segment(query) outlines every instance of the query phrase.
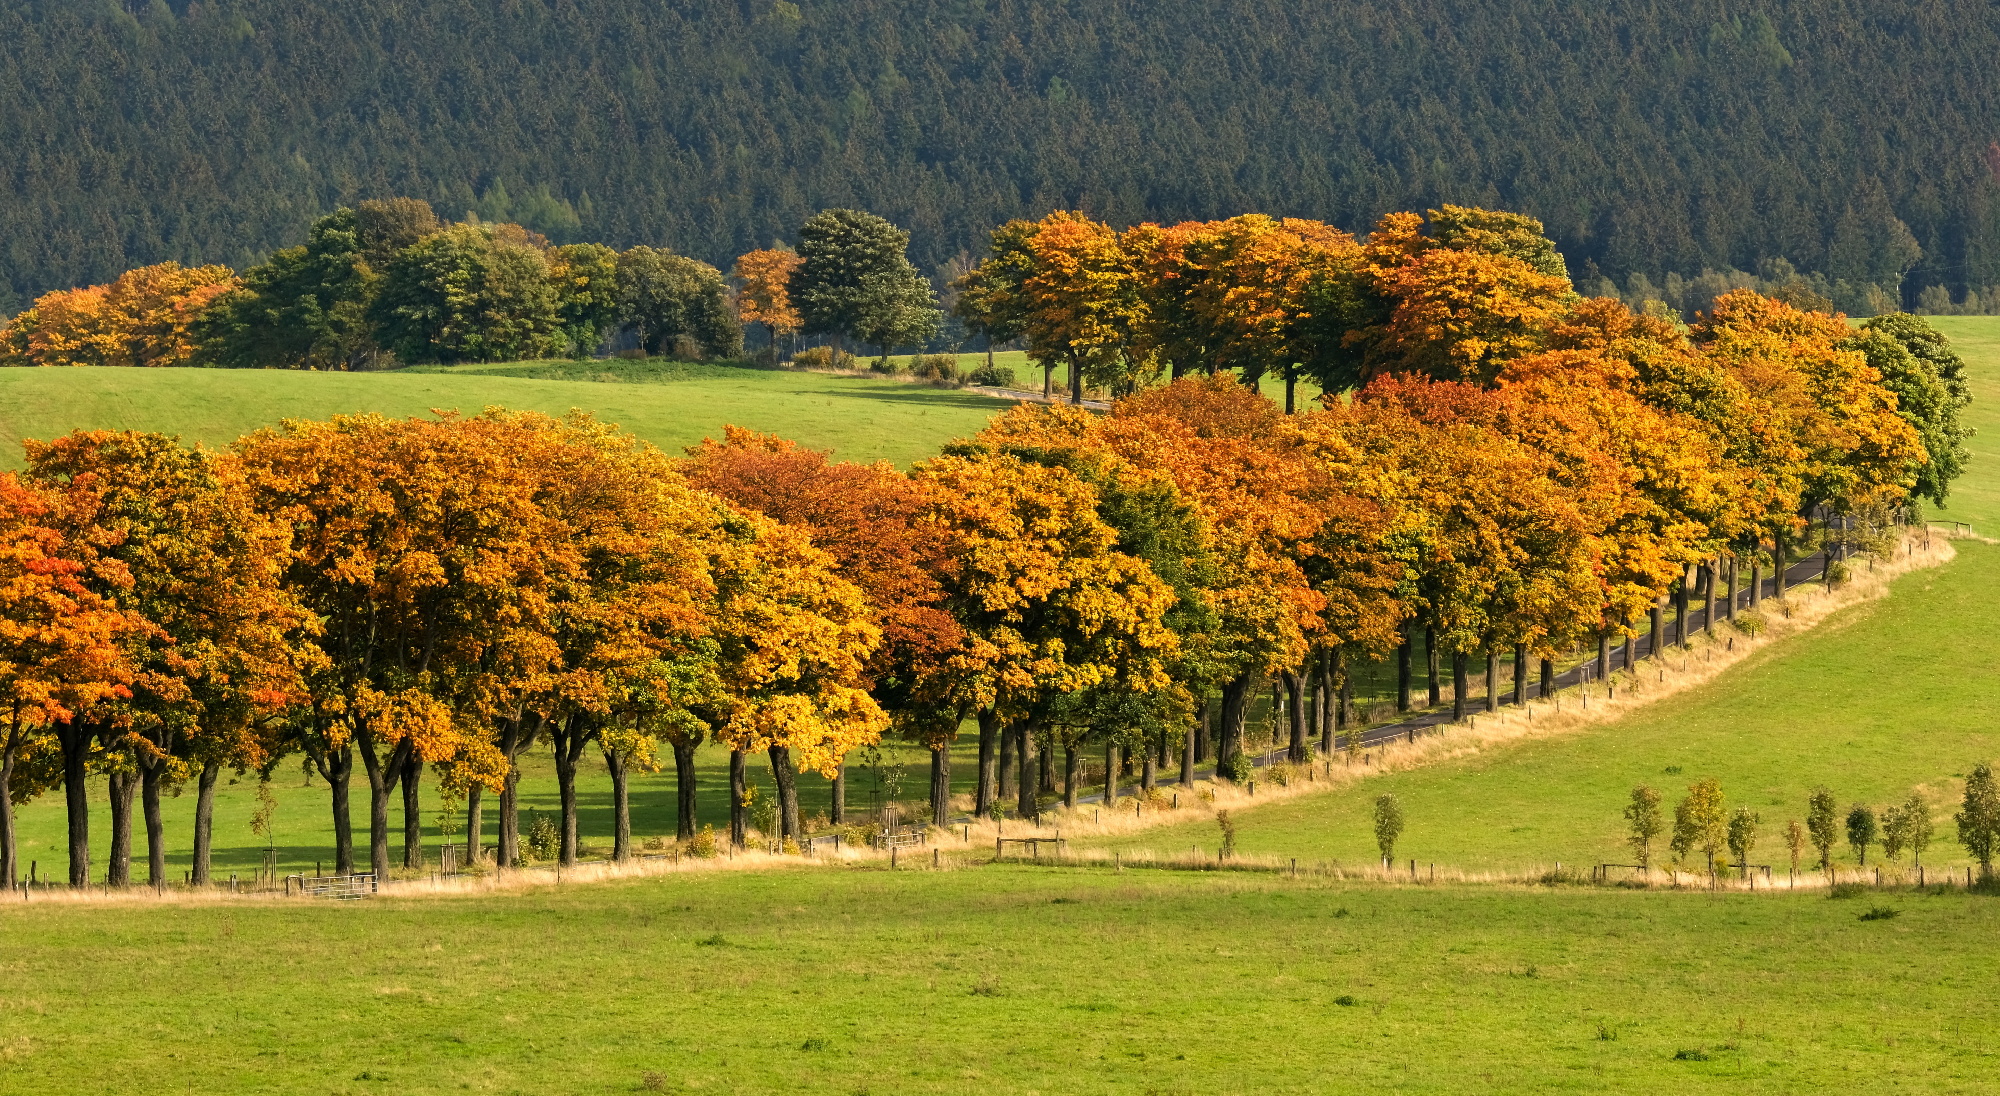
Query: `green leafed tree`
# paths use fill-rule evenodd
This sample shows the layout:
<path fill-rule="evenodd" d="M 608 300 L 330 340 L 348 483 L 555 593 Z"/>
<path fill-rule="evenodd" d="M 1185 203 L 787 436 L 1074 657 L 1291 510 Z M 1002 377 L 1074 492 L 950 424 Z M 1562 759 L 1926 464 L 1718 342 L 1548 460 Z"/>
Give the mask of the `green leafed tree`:
<path fill-rule="evenodd" d="M 1728 834 L 1724 800 L 1718 780 L 1709 778 L 1689 786 L 1688 794 L 1676 807 L 1674 830 L 1670 845 L 1677 861 L 1685 862 L 1694 852 L 1702 852 L 1712 868 L 1716 854 L 1726 846 Z"/>
<path fill-rule="evenodd" d="M 1630 800 L 1623 813 L 1628 825 L 1628 842 L 1643 869 L 1650 866 L 1652 844 L 1662 831 L 1661 795 L 1647 784 L 1633 788 Z"/>
<path fill-rule="evenodd" d="M 1374 809 L 1374 831 L 1385 869 L 1393 864 L 1396 844 L 1405 827 L 1404 812 L 1397 798 L 1391 794 L 1384 794 L 1377 798 Z"/>
<path fill-rule="evenodd" d="M 395 254 L 383 275 L 382 285 L 368 311 L 378 342 L 404 362 L 514 360 L 552 351 L 559 341 L 558 294 L 550 279 L 549 263 L 536 237 L 513 225 L 458 224 L 432 234 Z"/>
<path fill-rule="evenodd" d="M 1849 844 L 1856 852 L 1858 865 L 1865 867 L 1868 847 L 1876 842 L 1881 836 L 1879 821 L 1873 809 L 1863 804 L 1856 804 L 1850 810 L 1846 818 L 1846 831 Z"/>
<path fill-rule="evenodd" d="M 1876 317 L 1866 322 L 1848 345 L 1865 353 L 1869 364 L 1881 373 L 1883 385 L 1897 396 L 1897 411 L 1919 434 L 1928 458 L 1917 468 L 1911 494 L 1943 506 L 1952 482 L 1963 472 L 1970 457 L 1963 442 L 1975 432 L 1961 421 L 1960 414 L 1972 399 L 1964 361 L 1953 351 L 1948 340 L 1922 317 L 1900 312 Z"/>
<path fill-rule="evenodd" d="M 800 311 L 806 332 L 847 336 L 877 346 L 884 361 L 892 347 L 919 344 L 934 336 L 942 316 L 933 288 L 907 257 L 909 234 L 883 218 L 858 210 L 830 209 L 811 217 L 801 227 L 798 251 L 803 260 L 790 281 L 791 299 Z"/>
<path fill-rule="evenodd" d="M 193 333 L 199 347 L 196 360 L 202 364 L 227 368 L 351 369 L 366 363 L 376 350 L 365 311 L 376 278 L 364 260 L 356 211 L 342 208 L 315 221 L 306 245 L 280 249 L 266 262 L 245 272 L 242 286 L 217 299 L 195 324 Z"/>
<path fill-rule="evenodd" d="M 742 332 L 730 306 L 726 283 L 717 268 L 665 249 L 638 246 L 618 255 L 616 265 L 617 319 L 633 331 L 646 353 L 657 354 L 669 351 L 675 338 L 685 336 L 694 340 L 705 356 L 730 357 L 741 351 Z"/>
<path fill-rule="evenodd" d="M 2000 846 L 2000 787 L 1996 782 L 1991 765 L 1982 762 L 1974 768 L 1966 783 L 1961 810 L 1955 817 L 1960 841 L 1967 851 L 1980 865 L 1982 879 L 1992 879 L 1996 846 Z"/>
<path fill-rule="evenodd" d="M 1830 871 L 1832 850 L 1839 838 L 1836 801 L 1830 790 L 1821 784 L 1810 793 L 1808 804 L 1807 829 L 1812 846 L 1817 850 L 1820 858 L 1819 868 Z"/>

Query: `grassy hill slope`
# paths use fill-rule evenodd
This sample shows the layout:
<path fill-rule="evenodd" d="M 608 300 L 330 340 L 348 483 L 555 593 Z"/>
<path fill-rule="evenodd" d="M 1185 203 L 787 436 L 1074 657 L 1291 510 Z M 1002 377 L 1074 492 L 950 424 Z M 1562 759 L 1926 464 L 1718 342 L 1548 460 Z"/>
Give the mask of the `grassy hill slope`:
<path fill-rule="evenodd" d="M 20 467 L 22 439 L 51 437 L 76 427 L 161 430 L 215 447 L 286 417 L 318 418 L 367 411 L 405 417 L 444 407 L 473 413 L 490 404 L 561 414 L 574 407 L 589 411 L 671 451 L 720 433 L 726 423 L 779 433 L 850 460 L 910 462 L 935 452 L 944 440 L 975 432 L 1006 403 L 976 395 L 869 377 L 851 377 L 726 366 L 618 362 L 530 363 L 426 372 L 342 373 L 176 369 L 0 369 L 0 470 Z"/>

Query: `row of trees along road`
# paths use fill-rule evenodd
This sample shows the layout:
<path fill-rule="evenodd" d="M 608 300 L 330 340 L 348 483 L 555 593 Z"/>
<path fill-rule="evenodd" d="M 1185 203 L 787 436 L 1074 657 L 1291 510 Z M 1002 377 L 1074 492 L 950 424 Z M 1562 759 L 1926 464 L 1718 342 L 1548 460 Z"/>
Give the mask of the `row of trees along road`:
<path fill-rule="evenodd" d="M 0 364 L 54 366 L 209 366 L 235 368 L 358 369 L 421 362 L 503 361 L 556 356 L 591 357 L 613 339 L 627 339 L 644 352 L 731 358 L 743 349 L 743 324 L 762 324 L 775 337 L 803 331 L 854 338 L 881 348 L 922 344 L 936 333 L 941 315 L 932 286 L 905 257 L 909 235 L 879 217 L 850 210 L 827 210 L 803 224 L 798 250 L 761 249 L 738 260 L 734 290 L 716 268 L 668 250 L 640 245 L 621 252 L 595 243 L 556 245 L 516 224 L 440 222 L 427 203 L 397 198 L 337 210 L 314 223 L 306 244 L 283 249 L 240 276 L 222 265 L 187 268 L 171 262 L 129 271 L 110 284 L 46 293 L 0 330 Z"/>
<path fill-rule="evenodd" d="M 1016 322 L 1035 353 L 1114 373 L 1128 392 L 1103 415 L 1066 405 L 1023 405 L 908 471 L 836 463 L 779 439 L 734 429 L 676 462 L 596 422 L 504 413 L 398 422 L 363 416 L 259 431 L 216 455 L 143 434 L 80 434 L 31 447 L 26 474 L 5 479 L 6 767 L 14 800 L 61 784 L 72 799 L 72 879 L 89 871 L 81 782 L 94 770 L 115 775 L 111 879 L 124 879 L 130 772 L 144 793 L 303 751 L 332 785 L 341 869 L 348 867 L 345 794 L 357 759 L 368 783 L 372 867 L 387 871 L 389 798 L 431 769 L 447 784 L 501 797 L 501 858 L 518 855 L 511 786 L 524 750 L 552 749 L 563 796 L 563 858 L 576 853 L 574 781 L 586 749 L 604 754 L 620 809 L 615 855 L 629 855 L 624 775 L 670 750 L 680 782 L 682 838 L 693 837 L 693 749 L 711 739 L 732 750 L 732 838 L 743 839 L 743 756 L 768 751 L 780 791 L 780 838 L 801 836 L 793 774 L 799 765 L 837 776 L 845 754 L 890 732 L 932 748 L 932 821 L 948 814 L 949 744 L 972 722 L 980 740 L 975 809 L 994 807 L 1005 756 L 1022 815 L 1039 814 L 1061 755 L 1068 798 L 1086 745 L 1139 757 L 1145 786 L 1171 748 L 1191 778 L 1197 717 L 1220 694 L 1219 777 L 1244 777 L 1243 723 L 1251 696 L 1274 679 L 1288 691 L 1290 756 L 1331 748 L 1347 664 L 1400 652 L 1404 686 L 1416 631 L 1452 655 L 1461 707 L 1469 654 L 1542 659 L 1637 632 L 1693 568 L 1782 557 L 1817 507 L 1881 528 L 1918 492 L 1939 501 L 1963 461 L 1959 363 L 1920 319 L 1883 316 L 1861 328 L 1746 291 L 1726 295 L 1691 329 L 1572 293 L 1535 221 L 1509 214 L 1449 209 L 1388 218 L 1367 241 L 1268 218 L 1115 233 L 1070 214 L 1006 228 L 964 289 L 994 325 Z M 1290 415 L 1252 387 L 1268 371 L 1357 386 Z"/>

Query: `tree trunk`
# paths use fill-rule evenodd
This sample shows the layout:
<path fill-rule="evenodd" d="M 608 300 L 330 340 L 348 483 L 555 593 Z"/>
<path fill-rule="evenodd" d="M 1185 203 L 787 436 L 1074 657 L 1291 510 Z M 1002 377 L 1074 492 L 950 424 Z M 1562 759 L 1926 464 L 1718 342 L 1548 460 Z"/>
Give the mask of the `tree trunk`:
<path fill-rule="evenodd" d="M 1003 725 L 999 738 L 998 795 L 1002 803 L 1014 798 L 1017 790 L 1014 778 L 1014 770 L 1017 735 L 1015 727 Z"/>
<path fill-rule="evenodd" d="M 125 887 L 131 885 L 132 805 L 139 781 L 135 773 L 113 772 L 106 775 L 110 810 L 111 838 L 107 869 L 106 884 L 115 887 Z"/>
<path fill-rule="evenodd" d="M 1120 753 L 1116 740 L 1107 736 L 1105 757 L 1106 773 L 1104 799 L 1105 808 L 1113 807 L 1118 797 Z"/>
<path fill-rule="evenodd" d="M 353 760 L 352 747 L 343 747 L 337 751 L 327 751 L 324 756 L 309 755 L 320 774 L 328 783 L 335 844 L 335 875 L 351 875 L 355 873 L 352 827 L 349 798 Z M 209 859 L 213 795 L 219 764 L 212 762 L 204 768 L 198 794 L 196 830 L 196 851 L 193 880 L 196 884 L 208 884 L 211 867 Z"/>
<path fill-rule="evenodd" d="M 1080 766 L 1080 757 L 1076 742 L 1072 740 L 1065 743 L 1063 804 L 1066 809 L 1074 810 L 1077 802 L 1077 785 Z"/>
<path fill-rule="evenodd" d="M 1251 699 L 1260 684 L 1258 675 L 1253 672 L 1242 675 L 1224 684 L 1221 701 L 1221 724 L 1216 753 L 1216 779 L 1230 779 L 1228 768 L 1243 751 L 1246 718 Z"/>
<path fill-rule="evenodd" d="M 1427 627 L 1424 632 L 1425 640 L 1428 698 L 1428 707 L 1437 707 L 1441 702 L 1440 660 L 1435 647 L 1435 631 Z"/>
<path fill-rule="evenodd" d="M 1513 690 L 1512 703 L 1518 707 L 1525 706 L 1528 674 L 1528 652 L 1525 644 L 1516 644 L 1514 648 L 1513 673 Z"/>
<path fill-rule="evenodd" d="M 1331 754 L 1336 747 L 1338 734 L 1352 721 L 1351 702 L 1351 681 L 1345 658 L 1345 644 L 1337 644 L 1329 650 L 1322 664 L 1322 693 L 1332 705 L 1331 713 L 1323 713 L 1320 735 L 1320 749 L 1323 754 Z"/>
<path fill-rule="evenodd" d="M 1726 595 L 1724 611 L 1726 620 L 1733 624 L 1736 618 L 1738 597 L 1737 592 L 1739 576 L 1739 560 L 1732 552 L 1726 559 L 1726 568 L 1725 591 Z"/>
<path fill-rule="evenodd" d="M 1296 377 L 1294 368 L 1287 367 L 1284 378 L 1284 404 L 1285 414 L 1290 415 L 1295 413 L 1295 399 Z"/>
<path fill-rule="evenodd" d="M 1306 759 L 1307 743 L 1304 698 L 1304 684 L 1298 672 L 1287 670 L 1280 675 L 1288 702 L 1287 722 L 1289 733 L 1287 760 L 1296 763 L 1303 763 Z"/>
<path fill-rule="evenodd" d="M 698 818 L 697 783 L 695 760 L 696 743 L 675 738 L 671 741 L 675 762 L 677 805 L 677 840 L 686 841 L 696 836 Z"/>
<path fill-rule="evenodd" d="M 1214 710 L 1214 701 L 1205 695 L 1201 701 L 1200 719 L 1194 729 L 1193 744 L 1194 759 L 1197 764 L 1207 760 L 1211 754 L 1211 721 Z"/>
<path fill-rule="evenodd" d="M 1553 660 L 1544 658 L 1540 661 L 1539 672 L 1540 682 L 1539 697 L 1546 699 L 1553 695 L 1556 687 L 1555 683 L 1556 675 Z"/>
<path fill-rule="evenodd" d="M 520 859 L 519 835 L 518 786 L 519 768 L 510 761 L 503 777 L 503 785 L 498 797 L 497 850 L 497 863 L 503 868 L 516 866 Z"/>
<path fill-rule="evenodd" d="M 1786 543 L 1781 539 L 1774 538 L 1774 566 L 1773 570 L 1774 588 L 1774 596 L 1781 600 L 1786 596 L 1788 555 Z"/>
<path fill-rule="evenodd" d="M 1689 599 L 1688 575 L 1685 571 L 1675 585 L 1674 590 L 1675 624 L 1674 629 L 1674 646 L 1684 646 L 1687 642 L 1688 636 Z"/>
<path fill-rule="evenodd" d="M 1052 401 L 1053 397 L 1052 378 L 1054 366 L 1053 360 L 1045 358 L 1042 363 L 1044 374 L 1044 381 L 1042 389 L 1042 395 L 1045 401 Z"/>
<path fill-rule="evenodd" d="M 1051 794 L 1055 791 L 1053 765 L 1053 752 L 1048 743 L 1038 742 L 1036 751 L 1038 776 L 1037 781 L 1037 792 L 1041 795 Z"/>
<path fill-rule="evenodd" d="M 19 877 L 18 866 L 18 851 L 13 806 L 11 800 L 11 781 L 20 744 L 10 731 L 8 740 L 0 748 L 0 883 L 10 890 L 16 885 Z"/>
<path fill-rule="evenodd" d="M 571 714 L 548 723 L 558 783 L 560 816 L 558 861 L 561 866 L 574 866 L 578 856 L 578 817 L 576 793 L 577 768 L 585 746 L 592 737 L 593 731 L 581 715 Z"/>
<path fill-rule="evenodd" d="M 56 724 L 56 731 L 63 758 L 65 801 L 67 816 L 68 856 L 68 883 L 73 888 L 88 887 L 90 879 L 89 813 L 87 779 L 88 748 L 92 733 L 88 727 L 72 722 Z"/>
<path fill-rule="evenodd" d="M 999 723 L 997 715 L 992 709 L 981 709 L 976 715 L 979 731 L 974 814 L 981 819 L 990 815 L 994 804 L 996 783 L 995 760 Z"/>
<path fill-rule="evenodd" d="M 1497 712 L 1499 705 L 1499 666 L 1497 649 L 1489 647 L 1485 653 L 1486 662 L 1485 709 L 1488 713 Z"/>
<path fill-rule="evenodd" d="M 483 785 L 475 781 L 466 790 L 466 864 L 478 865 L 484 862 L 483 838 Z"/>
<path fill-rule="evenodd" d="M 1070 402 L 1074 405 L 1080 405 L 1083 398 L 1082 366 L 1073 356 L 1069 361 L 1069 374 Z"/>
<path fill-rule="evenodd" d="M 1611 672 L 1610 636 L 1608 631 L 1600 631 L 1598 638 L 1598 645 L 1595 667 L 1595 675 L 1598 681 L 1607 680 Z"/>
<path fill-rule="evenodd" d="M 729 839 L 732 847 L 743 848 L 747 840 L 747 822 L 744 798 L 747 788 L 744 751 L 732 748 L 730 752 L 730 792 Z"/>
<path fill-rule="evenodd" d="M 1719 558 L 1703 565 L 1705 596 L 1704 633 L 1712 638 L 1715 632 L 1717 600 L 1717 581 L 1720 573 Z"/>
<path fill-rule="evenodd" d="M 1149 797 L 1156 786 L 1156 763 L 1151 751 L 1147 750 L 1142 753 L 1141 777 L 1140 786 L 1143 797 Z"/>
<path fill-rule="evenodd" d="M 420 795 L 420 781 L 422 773 L 422 759 L 412 754 L 404 763 L 401 782 L 404 836 L 403 865 L 406 869 L 415 870 L 423 867 L 422 826 Z"/>
<path fill-rule="evenodd" d="M 801 824 L 795 767 L 788 747 L 773 744 L 767 751 L 772 768 L 778 801 L 779 840 L 781 852 L 785 841 L 797 842 L 801 834 Z"/>
<path fill-rule="evenodd" d="M 1039 819 L 1039 806 L 1038 782 L 1033 757 L 1035 745 L 1033 729 L 1027 721 L 1022 721 L 1018 726 L 1017 734 L 1018 776 L 1018 809 L 1022 818 L 1030 820 Z"/>
<path fill-rule="evenodd" d="M 614 843 L 612 859 L 618 863 L 631 859 L 631 828 L 628 791 L 628 760 L 621 751 L 600 748 L 612 782 L 614 814 Z"/>
<path fill-rule="evenodd" d="M 1468 672 L 1468 658 L 1462 651 L 1453 651 L 1451 658 L 1454 694 L 1453 703 L 1453 717 L 1455 722 L 1463 722 L 1467 713 Z"/>
<path fill-rule="evenodd" d="M 844 755 L 837 763 L 835 773 L 830 782 L 830 790 L 829 821 L 835 825 L 845 824 L 845 780 L 846 772 Z"/>
<path fill-rule="evenodd" d="M 164 759 L 157 759 L 149 762 L 141 761 L 140 784 L 142 813 L 148 844 L 148 885 L 158 889 L 166 886 L 165 845 L 164 826 L 162 816 L 161 787 L 165 774 Z"/>
<path fill-rule="evenodd" d="M 947 825 L 950 805 L 950 763 L 949 746 L 933 746 L 931 750 L 930 798 L 932 825 L 941 829 Z"/>
<path fill-rule="evenodd" d="M 1190 725 L 1183 734 L 1181 741 L 1179 782 L 1182 788 L 1191 788 L 1194 779 L 1196 726 Z"/>
<path fill-rule="evenodd" d="M 1413 629 L 1406 623 L 1401 630 L 1401 642 L 1397 649 L 1398 687 L 1397 711 L 1406 713 L 1412 709 L 1413 672 Z"/>
<path fill-rule="evenodd" d="M 400 778 L 403 764 L 411 748 L 409 740 L 399 743 L 386 760 L 379 757 L 371 736 L 365 735 L 357 737 L 370 792 L 370 858 L 371 870 L 379 881 L 385 882 L 391 878 L 391 866 L 389 858 L 389 798 L 393 793 Z"/>
<path fill-rule="evenodd" d="M 1761 561 L 1753 559 L 1750 574 L 1750 608 L 1754 611 L 1761 605 L 1762 595 L 1762 584 Z"/>
<path fill-rule="evenodd" d="M 1649 654 L 1654 659 L 1660 658 L 1664 650 L 1664 619 L 1662 599 L 1657 598 L 1649 611 L 1651 647 Z"/>

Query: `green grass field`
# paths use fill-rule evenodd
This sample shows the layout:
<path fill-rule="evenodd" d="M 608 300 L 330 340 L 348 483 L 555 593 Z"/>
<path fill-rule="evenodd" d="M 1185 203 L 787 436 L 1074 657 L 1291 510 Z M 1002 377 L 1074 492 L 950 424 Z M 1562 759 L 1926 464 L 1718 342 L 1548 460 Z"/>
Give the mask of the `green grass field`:
<path fill-rule="evenodd" d="M 353 905 L 265 900 L 184 907 L 42 905 L 0 913 L 0 1093 L 550 1093 L 1071 1094 L 1681 1092 L 1991 1092 L 2000 1088 L 1991 941 L 2000 927 L 2000 900 L 1901 893 L 1850 900 L 1695 893 L 1357 886 L 1266 876 L 1002 867 L 939 872 L 847 868 L 681 876 L 473 898 L 394 898 Z M 1862 921 L 1876 907 L 1899 916 Z"/>
<path fill-rule="evenodd" d="M 934 453 L 942 441 L 977 432 L 1006 402 L 884 378 L 848 377 L 720 365 L 614 361 L 534 363 L 386 373 L 328 373 L 285 371 L 70 369 L 0 369 L 0 470 L 20 467 L 22 439 L 45 439 L 76 428 L 162 430 L 213 446 L 224 446 L 245 432 L 289 418 L 317 418 L 367 411 L 406 417 L 445 407 L 473 413 L 491 404 L 560 414 L 577 407 L 586 410 L 672 452 L 720 433 L 727 423 L 774 432 L 852 460 L 908 463 Z"/>
<path fill-rule="evenodd" d="M 2000 996 L 1992 991 L 2000 898 L 1891 888 L 1854 897 L 1489 884 L 1385 885 L 1275 875 L 971 864 L 942 873 L 864 866 L 713 872 L 475 896 L 394 897 L 350 905 L 265 900 L 0 903 L 0 1093 L 451 1092 L 1153 1093 L 1320 1092 L 2000 1092 Z M 1704 686 L 1613 724 L 1366 782 L 1354 789 L 1238 812 L 1243 851 L 1357 865 L 1374 860 L 1366 807 L 1382 789 L 1403 798 L 1410 822 L 1398 855 L 1476 871 L 1623 859 L 1618 812 L 1632 783 L 1650 782 L 1673 798 L 1704 775 L 1765 818 L 1757 861 L 1784 863 L 1778 831 L 1814 782 L 1879 806 L 1922 787 L 1939 807 L 1931 865 L 1964 863 L 1948 820 L 1957 773 L 2000 753 L 1990 681 L 2000 548 L 1965 542 L 1954 564 L 1902 578 L 1889 595 L 1767 650 Z M 690 427 L 662 396 L 735 383 L 736 399 L 771 416 L 716 419 L 789 432 L 849 380 L 796 376 L 575 379 L 577 366 L 537 364 L 524 376 L 333 376 L 359 399 L 371 381 L 544 393 L 557 403 L 602 388 L 605 401 L 656 399 L 655 438 Z M 2000 319 L 1941 319 L 1975 365 L 1979 458 L 1944 515 L 2000 530 L 2000 477 L 1984 459 L 2000 394 Z M 144 391 L 145 414 L 186 413 L 191 437 L 293 412 L 280 374 L 259 404 L 219 408 Z M 323 848 L 323 791 L 280 769 L 281 842 L 292 865 Z M 248 782 L 224 789 L 217 833 L 227 863 L 251 864 Z M 667 829 L 669 781 L 651 777 L 634 785 L 639 836 Z M 1213 825 L 1151 831 L 1120 843 L 1164 851 L 1217 843 Z M 23 836 L 59 841 L 60 803 L 46 798 L 23 809 Z M 586 778 L 586 834 L 606 834 L 601 775 Z M 102 404 L 42 388 L 41 421 Z M 538 760 L 524 785 L 528 807 L 551 808 L 554 784 Z M 706 757 L 705 815 L 721 807 L 719 755 Z M 908 796 L 921 795 L 921 756 L 906 754 Z M 849 801 L 865 806 L 871 774 L 856 768 Z M 177 841 L 193 801 L 171 803 Z M 825 785 L 806 779 L 808 813 Z"/>

